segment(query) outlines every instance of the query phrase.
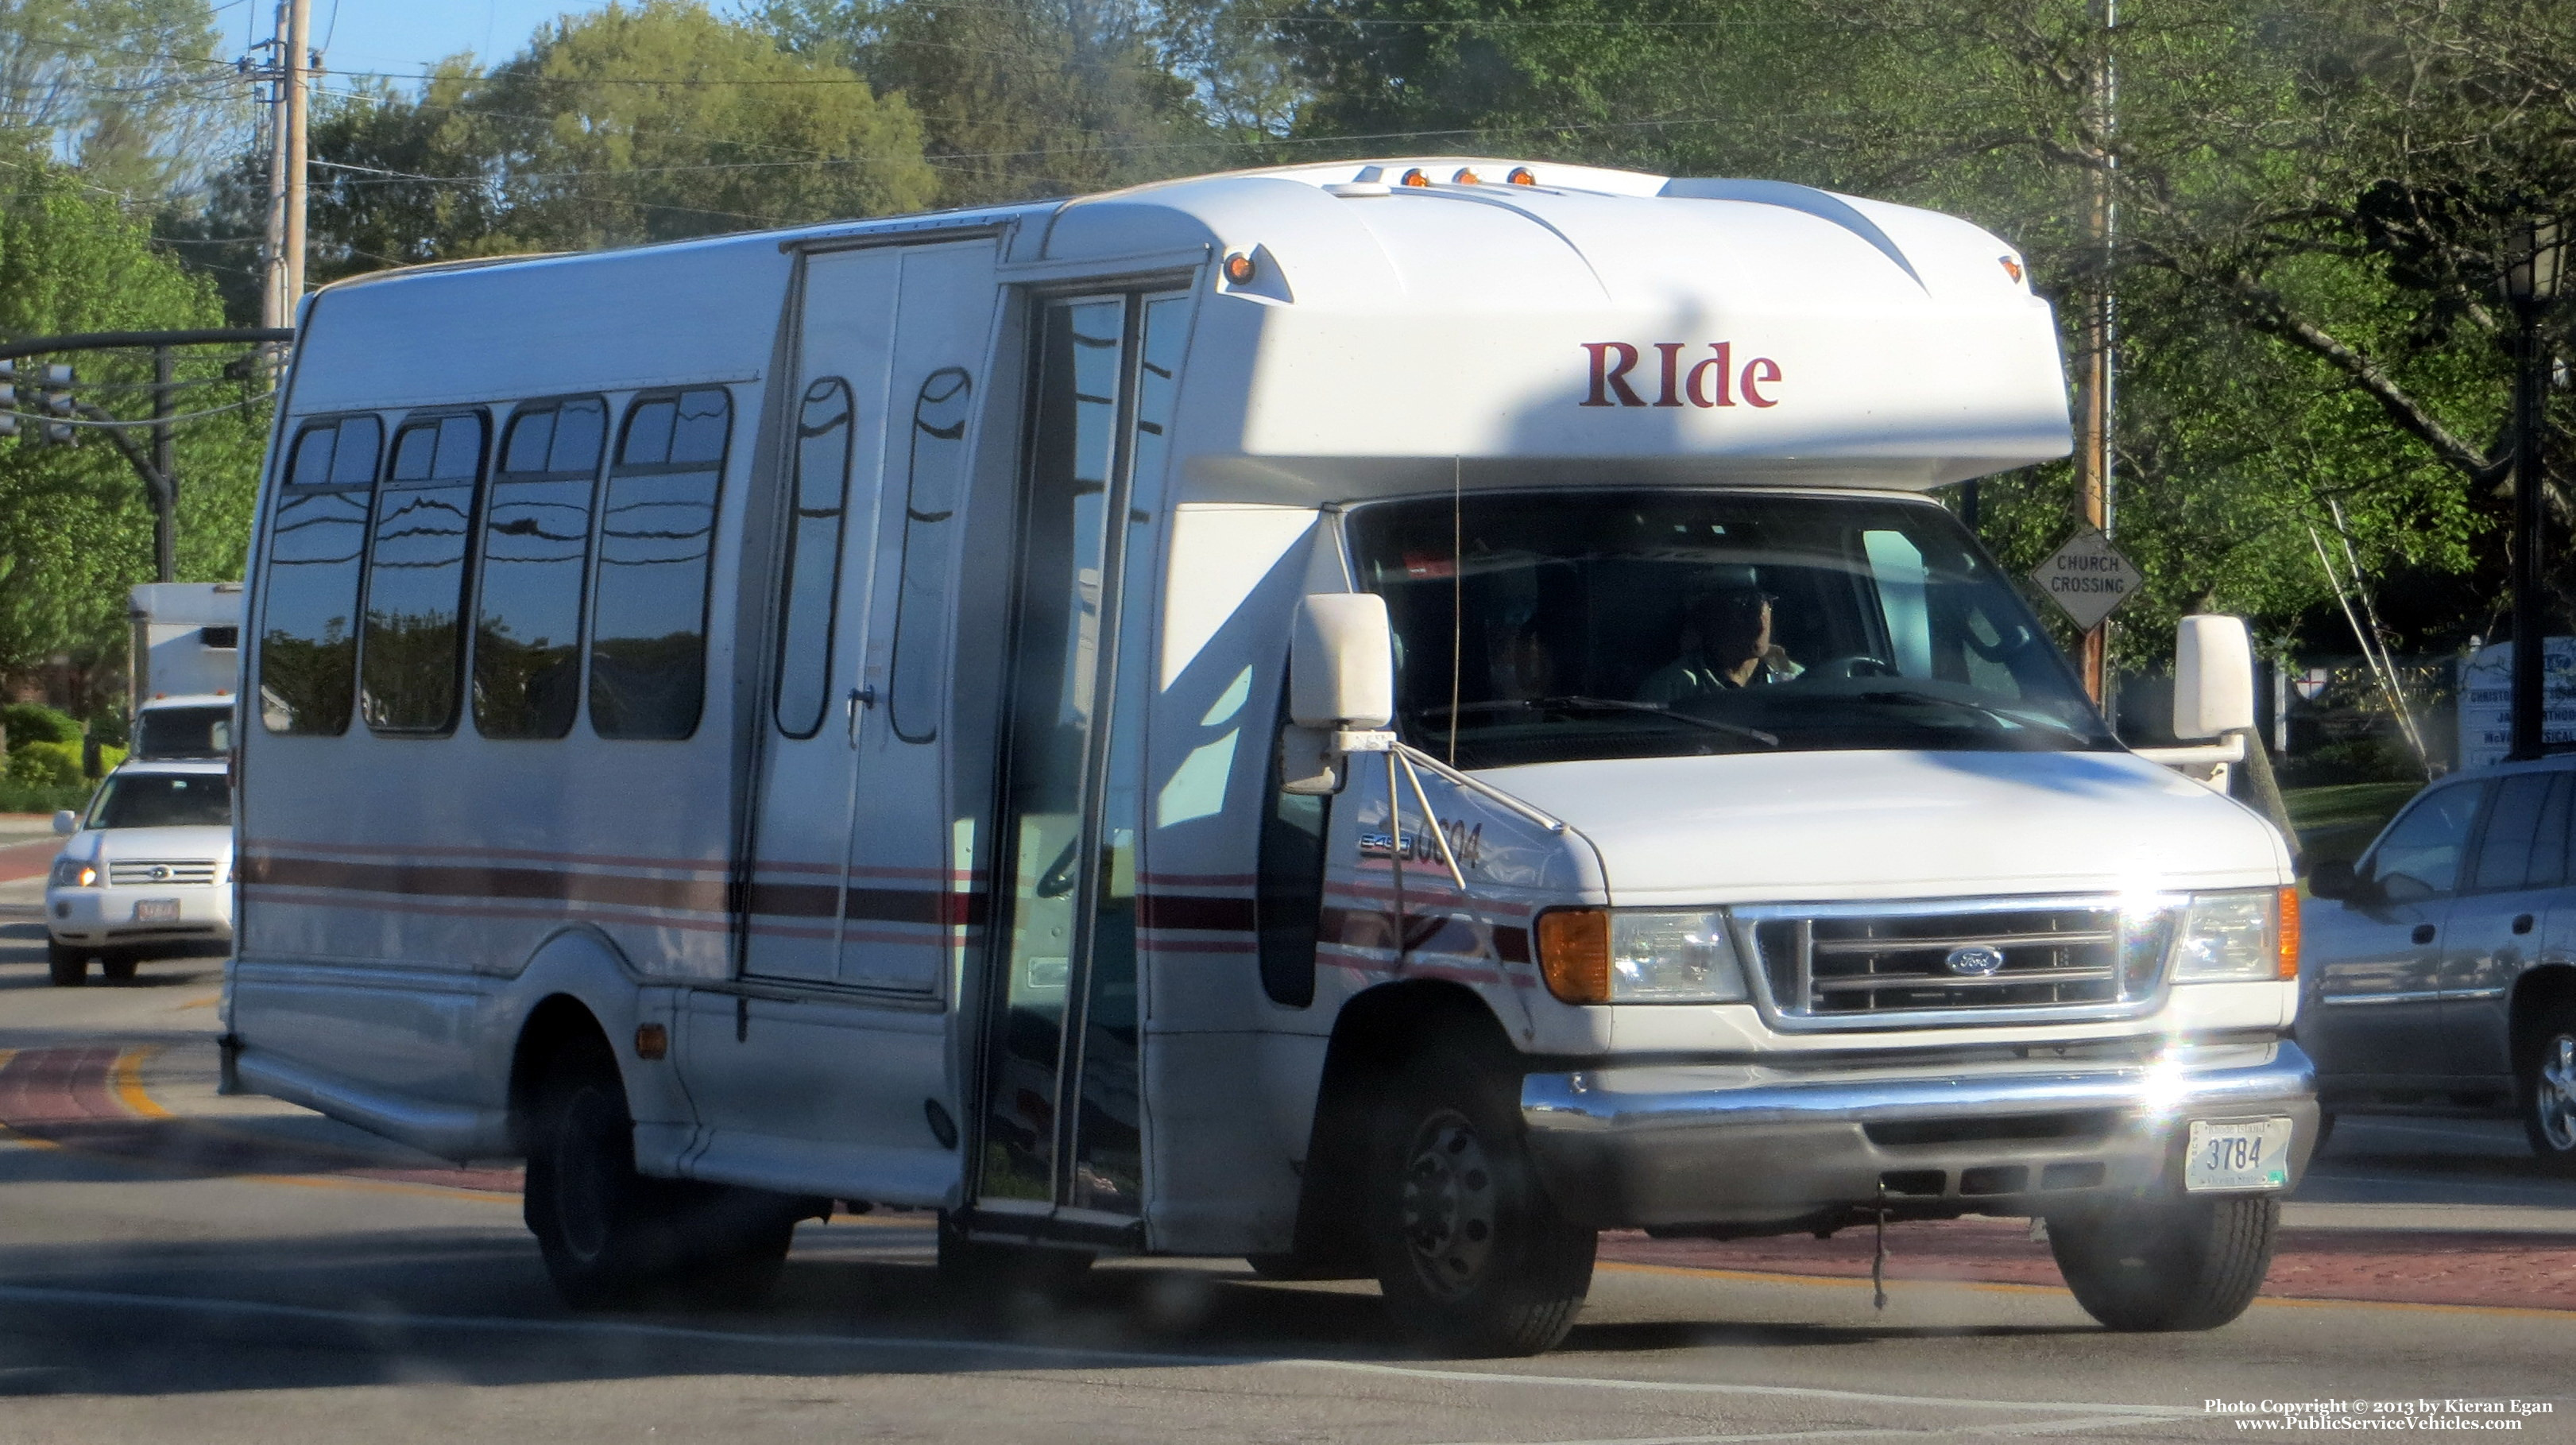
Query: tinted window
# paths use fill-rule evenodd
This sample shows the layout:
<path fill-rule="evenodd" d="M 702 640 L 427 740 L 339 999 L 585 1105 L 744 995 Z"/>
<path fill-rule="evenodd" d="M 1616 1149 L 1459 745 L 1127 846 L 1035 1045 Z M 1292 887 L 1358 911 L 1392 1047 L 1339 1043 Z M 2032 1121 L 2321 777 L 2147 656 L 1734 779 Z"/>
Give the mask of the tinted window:
<path fill-rule="evenodd" d="M 892 657 L 889 712 L 894 733 L 907 742 L 928 742 L 935 738 L 940 703 L 949 590 L 949 522 L 959 504 L 963 486 L 971 380 L 962 368 L 944 368 L 932 373 L 921 386 L 913 411 L 899 585 Z"/>
<path fill-rule="evenodd" d="M 2475 868 L 2474 888 L 2486 891 L 2558 886 L 2563 870 L 2569 777 L 2566 773 L 2529 773 L 2506 777 L 2498 784 L 2481 833 Z"/>
<path fill-rule="evenodd" d="M 1407 741 L 1470 768 L 1595 758 L 1839 749 L 2080 750 L 2114 747 L 2100 718 L 2013 588 L 1944 509 L 1931 504 L 1699 491 L 1616 492 L 1592 489 L 1390 501 L 1355 509 L 1348 525 L 1361 588 L 1384 596 L 1397 639 L 1399 727 Z"/>
<path fill-rule="evenodd" d="M 377 498 L 369 556 L 360 708 L 372 730 L 394 733 L 437 733 L 452 729 L 457 713 L 463 652 L 460 620 L 466 583 L 468 546 L 484 443 L 484 417 L 466 413 L 409 423 L 396 436 L 389 475 Z"/>
<path fill-rule="evenodd" d="M 580 398 L 521 409 L 510 421 L 486 506 L 474 659 L 473 711 L 478 730 L 488 737 L 560 738 L 569 732 L 580 700 L 579 643 L 595 486 L 606 433 L 606 404 L 598 398 Z"/>
<path fill-rule="evenodd" d="M 641 398 L 630 407 L 607 489 L 601 522 L 590 667 L 591 718 L 594 731 L 608 738 L 679 739 L 693 734 L 702 708 L 704 688 L 704 623 L 716 509 L 730 420 L 728 393 L 713 388 Z"/>
<path fill-rule="evenodd" d="M 781 604 L 779 665 L 774 704 L 777 726 L 789 736 L 806 737 L 818 731 L 830 691 L 831 657 L 846 511 L 853 419 L 851 389 L 840 378 L 824 378 L 808 386 L 800 406 L 794 464 L 794 501 Z"/>
<path fill-rule="evenodd" d="M 2389 827 L 2372 852 L 2371 874 L 2391 899 L 2406 902 L 2451 894 L 2456 887 L 2461 856 L 2483 789 L 2481 784 L 2467 783 L 2445 787 L 2422 796 Z"/>
<path fill-rule="evenodd" d="M 228 780 L 220 775 L 125 774 L 108 779 L 92 808 L 88 827 L 106 829 L 176 826 L 230 826 L 231 789 Z"/>
<path fill-rule="evenodd" d="M 228 706 L 151 707 L 137 715 L 133 757 L 141 759 L 223 758 L 231 746 L 232 709 Z"/>
<path fill-rule="evenodd" d="M 357 657 L 357 618 L 369 503 L 383 441 L 381 423 L 368 415 L 314 423 L 298 432 L 270 524 L 270 553 L 261 588 L 260 710 L 264 725 L 274 733 L 337 734 L 345 730 L 352 705 Z"/>

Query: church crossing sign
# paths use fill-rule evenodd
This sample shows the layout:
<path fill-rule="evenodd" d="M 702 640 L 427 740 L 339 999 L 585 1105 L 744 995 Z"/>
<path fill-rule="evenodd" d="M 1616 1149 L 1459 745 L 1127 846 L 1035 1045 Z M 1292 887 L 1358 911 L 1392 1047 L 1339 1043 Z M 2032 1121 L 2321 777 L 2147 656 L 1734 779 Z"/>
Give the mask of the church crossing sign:
<path fill-rule="evenodd" d="M 2100 531 L 2089 529 L 2076 534 L 2040 564 L 2031 576 L 2036 586 L 2049 597 L 2084 631 L 2091 631 L 2132 596 L 2143 582 L 2143 576 Z"/>

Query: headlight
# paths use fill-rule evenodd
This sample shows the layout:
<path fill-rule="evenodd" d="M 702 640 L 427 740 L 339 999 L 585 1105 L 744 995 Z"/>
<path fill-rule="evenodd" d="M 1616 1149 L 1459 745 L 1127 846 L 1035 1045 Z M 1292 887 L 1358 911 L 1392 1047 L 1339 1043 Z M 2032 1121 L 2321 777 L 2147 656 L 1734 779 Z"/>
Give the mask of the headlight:
<path fill-rule="evenodd" d="M 2296 978 L 2298 942 L 2298 904 L 2293 889 L 2263 889 L 2193 894 L 2174 948 L 2173 978 L 2178 982 L 2270 980 Z"/>
<path fill-rule="evenodd" d="M 99 878 L 96 867 L 89 861 L 67 857 L 58 857 L 53 864 L 50 882 L 56 887 L 93 887 Z"/>
<path fill-rule="evenodd" d="M 1746 999 L 1746 983 L 1723 912 L 1706 910 L 1639 910 L 1557 909 L 1538 919 L 1538 953 L 1543 976 L 1555 997 L 1570 1003 L 1685 1002 L 1728 1002 Z"/>

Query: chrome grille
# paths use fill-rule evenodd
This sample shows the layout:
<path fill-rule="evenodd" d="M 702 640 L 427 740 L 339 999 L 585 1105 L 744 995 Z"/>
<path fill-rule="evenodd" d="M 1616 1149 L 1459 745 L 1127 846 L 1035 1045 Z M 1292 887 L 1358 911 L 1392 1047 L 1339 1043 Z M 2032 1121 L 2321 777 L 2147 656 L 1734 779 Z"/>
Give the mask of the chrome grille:
<path fill-rule="evenodd" d="M 1932 905 L 1875 910 L 1831 908 L 1798 918 L 1770 910 L 1750 922 L 1754 945 L 1775 1007 L 1784 1018 L 1864 1026 L 1961 1013 L 2068 1015 L 2114 1013 L 2151 998 L 2159 984 L 2172 919 L 2161 908 L 2129 916 L 2110 898 L 1966 907 Z"/>
<path fill-rule="evenodd" d="M 216 863 L 212 860 L 119 860 L 109 862 L 109 882 L 116 886 L 206 886 L 216 883 Z"/>

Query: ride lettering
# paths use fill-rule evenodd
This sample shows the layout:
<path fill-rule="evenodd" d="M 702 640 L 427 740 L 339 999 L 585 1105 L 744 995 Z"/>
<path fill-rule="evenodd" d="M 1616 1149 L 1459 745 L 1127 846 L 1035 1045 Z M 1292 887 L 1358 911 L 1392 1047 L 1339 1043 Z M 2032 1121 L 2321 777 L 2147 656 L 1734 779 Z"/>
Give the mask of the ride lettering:
<path fill-rule="evenodd" d="M 1590 407 L 1696 407 L 1704 409 L 1745 405 L 1764 409 L 1779 403 L 1766 389 L 1782 381 L 1782 368 L 1775 359 L 1757 356 L 1736 365 L 1732 343 L 1652 342 L 1656 358 L 1654 369 L 1655 400 L 1648 401 L 1638 388 L 1645 378 L 1630 379 L 1643 366 L 1645 347 L 1622 341 L 1580 343 L 1590 362 L 1588 395 L 1579 405 Z M 1712 355 L 1695 356 L 1696 345 L 1705 345 Z"/>

